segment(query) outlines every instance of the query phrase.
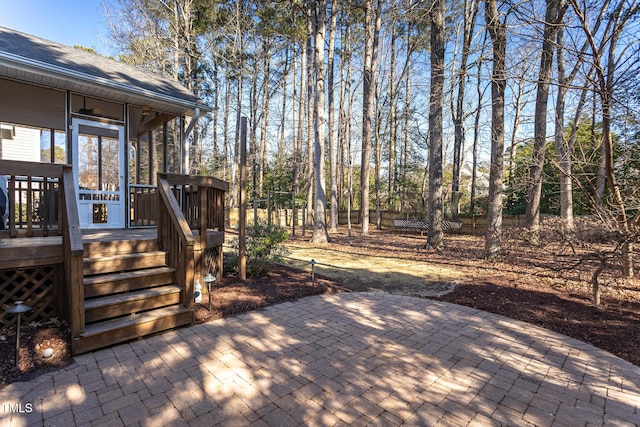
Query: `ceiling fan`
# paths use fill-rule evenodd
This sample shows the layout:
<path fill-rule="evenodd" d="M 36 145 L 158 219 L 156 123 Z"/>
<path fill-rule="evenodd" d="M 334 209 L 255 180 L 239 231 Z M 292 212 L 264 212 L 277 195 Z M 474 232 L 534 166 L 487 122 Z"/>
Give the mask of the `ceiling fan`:
<path fill-rule="evenodd" d="M 90 108 L 86 108 L 86 97 L 83 97 L 83 108 L 80 108 L 78 112 L 79 114 L 93 116 L 98 116 L 103 117 L 104 113 L 103 109 L 98 107 Z"/>

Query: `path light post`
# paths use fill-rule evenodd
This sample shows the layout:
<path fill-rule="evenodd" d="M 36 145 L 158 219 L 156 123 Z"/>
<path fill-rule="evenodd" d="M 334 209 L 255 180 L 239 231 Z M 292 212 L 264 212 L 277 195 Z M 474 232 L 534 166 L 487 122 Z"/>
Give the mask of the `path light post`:
<path fill-rule="evenodd" d="M 16 351 L 15 362 L 17 368 L 19 364 L 20 335 L 21 314 L 26 312 L 31 311 L 31 308 L 22 301 L 16 301 L 13 306 L 10 307 L 7 311 L 8 313 L 17 315 L 16 338 Z"/>
<path fill-rule="evenodd" d="M 312 283 L 312 289 L 316 288 L 315 287 L 315 274 L 314 270 L 315 268 L 316 262 L 313 258 L 310 262 L 312 269 L 311 275 Z"/>
<path fill-rule="evenodd" d="M 216 277 L 209 273 L 204 278 L 204 282 L 206 283 L 207 287 L 208 296 L 209 302 L 208 309 L 211 313 L 212 306 L 211 308 L 211 284 L 216 281 Z"/>

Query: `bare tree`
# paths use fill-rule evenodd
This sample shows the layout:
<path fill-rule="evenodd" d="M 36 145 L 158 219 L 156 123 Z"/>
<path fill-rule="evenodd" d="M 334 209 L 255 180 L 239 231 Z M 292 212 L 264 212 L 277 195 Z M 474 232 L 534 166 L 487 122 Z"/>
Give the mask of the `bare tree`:
<path fill-rule="evenodd" d="M 546 141 L 547 108 L 553 58 L 554 44 L 556 40 L 556 35 L 568 5 L 561 0 L 547 0 L 546 7 L 543 39 L 535 108 L 534 125 L 534 137 L 533 156 L 530 171 L 528 201 L 526 209 L 525 226 L 533 231 L 539 230 L 540 201 L 542 186 L 542 175 L 545 155 Z"/>
<path fill-rule="evenodd" d="M 367 0 L 364 2 L 365 16 L 364 26 L 365 34 L 363 97 L 362 153 L 361 156 L 361 204 L 360 208 L 361 232 L 362 235 L 368 235 L 369 227 L 369 195 L 370 187 L 369 183 L 370 173 L 371 144 L 373 132 L 372 127 L 374 107 L 375 84 L 377 61 L 377 46 L 379 33 L 381 25 L 381 8 L 382 0 L 378 0 L 374 9 L 374 0 Z"/>
<path fill-rule="evenodd" d="M 460 182 L 460 174 L 462 162 L 462 154 L 465 136 L 464 122 L 466 115 L 464 111 L 464 102 L 468 61 L 478 8 L 478 0 L 464 0 L 463 31 L 463 39 L 460 66 L 456 75 L 457 94 L 455 106 L 451 108 L 453 117 L 454 131 L 453 165 L 451 195 L 451 212 L 454 220 L 458 219 L 460 196 L 459 188 Z"/>
<path fill-rule="evenodd" d="M 493 68 L 491 84 L 492 101 L 491 138 L 491 157 L 489 187 L 489 197 L 487 219 L 487 229 L 485 239 L 485 257 L 490 258 L 497 256 L 501 250 L 502 228 L 502 185 L 504 142 L 504 113 L 506 80 L 505 73 L 506 41 L 506 24 L 501 20 L 495 0 L 487 0 L 485 4 L 485 19 L 487 28 L 493 44 Z"/>
<path fill-rule="evenodd" d="M 314 223 L 312 239 L 313 243 L 328 243 L 326 220 L 326 194 L 325 171 L 325 128 L 326 124 L 325 111 L 325 87 L 324 50 L 326 27 L 325 17 L 327 4 L 325 0 L 313 0 L 311 5 L 314 41 L 314 59 L 313 63 L 315 82 L 313 115 L 314 139 L 314 148 L 313 152 L 315 172 L 314 177 L 315 187 L 314 210 Z"/>
<path fill-rule="evenodd" d="M 431 48 L 431 67 L 429 111 L 429 180 L 428 211 L 428 236 L 427 245 L 436 249 L 441 248 L 443 244 L 443 231 L 442 227 L 443 211 L 442 178 L 443 138 L 443 100 L 445 49 L 445 0 L 432 0 L 429 16 L 431 28 L 430 32 Z"/>
<path fill-rule="evenodd" d="M 570 231 L 574 230 L 573 204 L 572 165 L 573 143 L 585 96 L 585 89 L 576 108 L 575 118 L 573 124 L 572 137 L 567 141 L 565 137 L 565 124 L 564 120 L 565 110 L 565 100 L 573 81 L 582 67 L 588 46 L 585 42 L 575 61 L 572 71 L 567 76 L 565 66 L 565 59 L 564 24 L 558 28 L 556 39 L 556 46 L 558 89 L 556 103 L 555 128 L 555 142 L 556 160 L 560 173 L 560 214 L 565 228 Z M 597 32 L 607 10 L 610 2 L 607 0 L 602 4 L 600 13 L 593 30 Z"/>
<path fill-rule="evenodd" d="M 337 232 L 338 222 L 338 197 L 337 154 L 337 150 L 335 146 L 334 117 L 335 113 L 334 100 L 335 42 L 337 22 L 338 7 L 338 3 L 333 1 L 331 5 L 331 11 L 329 37 L 329 45 L 327 71 L 328 132 L 328 139 L 327 143 L 329 152 L 330 180 L 330 232 Z"/>
<path fill-rule="evenodd" d="M 626 206 L 614 170 L 614 162 L 613 143 L 611 135 L 611 123 L 616 73 L 621 71 L 619 67 L 628 66 L 622 55 L 633 44 L 629 44 L 623 49 L 619 49 L 618 43 L 626 26 L 640 14 L 640 1 L 636 0 L 628 1 L 622 0 L 607 14 L 608 24 L 599 46 L 585 15 L 586 6 L 581 7 L 576 0 L 569 0 L 580 21 L 591 50 L 595 75 L 595 90 L 600 98 L 602 111 L 602 145 L 604 152 L 606 183 L 611 193 L 612 203 L 616 213 L 616 221 L 623 243 L 621 247 L 623 275 L 629 278 L 634 276 L 633 261 L 633 243 L 637 238 L 637 229 L 640 224 L 640 213 L 629 223 L 626 211 Z M 637 37 L 633 43 L 637 46 Z"/>
<path fill-rule="evenodd" d="M 516 162 L 515 160 L 520 140 L 519 135 L 520 129 L 523 119 L 523 111 L 526 105 L 529 101 L 532 90 L 530 86 L 530 80 L 528 75 L 532 66 L 530 62 L 525 60 L 515 65 L 512 69 L 511 74 L 513 78 L 506 82 L 510 89 L 512 96 L 513 120 L 511 132 L 508 165 L 508 183 L 513 183 L 513 179 L 515 172 Z M 518 52 L 523 58 L 532 53 L 528 51 Z"/>
<path fill-rule="evenodd" d="M 306 222 L 313 225 L 315 209 L 313 209 L 314 203 L 314 175 L 313 136 L 314 132 L 313 127 L 313 103 L 314 79 L 313 74 L 314 56 L 313 43 L 314 37 L 312 15 L 312 4 L 310 0 L 306 5 L 307 41 L 307 49 L 306 47 L 307 58 L 306 71 L 307 75 L 306 79 L 307 87 L 305 92 L 306 96 L 306 127 L 307 131 L 306 135 L 307 161 L 307 181 L 306 185 L 307 195 L 307 217 Z"/>

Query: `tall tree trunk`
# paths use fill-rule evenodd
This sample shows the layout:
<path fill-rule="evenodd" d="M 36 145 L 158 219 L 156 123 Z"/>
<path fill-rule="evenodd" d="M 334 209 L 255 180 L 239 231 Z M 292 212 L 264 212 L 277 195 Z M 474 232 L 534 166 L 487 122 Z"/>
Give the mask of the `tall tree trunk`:
<path fill-rule="evenodd" d="M 403 166 L 402 173 L 402 180 L 403 184 L 401 200 L 401 211 L 405 211 L 406 207 L 406 187 L 408 167 L 410 146 L 410 130 L 411 108 L 411 49 L 409 48 L 411 45 L 411 37 L 412 27 L 411 23 L 407 23 L 407 71 L 405 75 L 405 89 L 404 122 Z"/>
<path fill-rule="evenodd" d="M 443 213 L 442 178 L 443 134 L 443 104 L 445 45 L 445 0 L 433 0 L 429 14 L 431 29 L 430 40 L 431 56 L 431 67 L 429 113 L 429 185 L 428 208 L 428 245 L 435 249 L 441 248 L 443 244 L 443 231 L 442 227 Z"/>
<path fill-rule="evenodd" d="M 258 115 L 258 81 L 259 73 L 255 70 L 256 66 L 254 64 L 254 70 L 251 75 L 251 83 L 249 101 L 249 117 L 248 121 L 249 143 L 248 163 L 252 169 L 251 173 L 253 182 L 257 183 L 257 162 L 258 158 L 257 141 Z M 256 191 L 255 187 L 252 191 Z"/>
<path fill-rule="evenodd" d="M 397 178 L 396 173 L 397 143 L 397 108 L 396 104 L 397 98 L 397 89 L 395 83 L 396 52 L 397 26 L 394 21 L 391 29 L 390 52 L 389 91 L 390 102 L 389 107 L 389 145 L 388 168 L 388 206 L 390 210 L 397 210 L 396 182 Z"/>
<path fill-rule="evenodd" d="M 337 162 L 338 168 L 338 184 L 339 206 L 344 209 L 345 205 L 344 201 L 345 197 L 345 182 L 344 165 L 346 161 L 345 151 L 346 149 L 346 127 L 347 129 L 346 103 L 348 99 L 346 91 L 346 80 L 350 78 L 346 73 L 346 66 L 349 48 L 349 43 L 348 39 L 349 31 L 346 15 L 344 11 L 341 18 L 341 46 L 344 46 L 341 52 L 340 59 L 340 83 L 339 98 L 338 121 L 338 148 L 337 152 L 338 156 Z M 344 18 L 344 25 L 342 23 Z"/>
<path fill-rule="evenodd" d="M 241 167 L 246 167 L 246 165 L 240 165 L 240 145 L 242 109 L 243 81 L 243 74 L 242 63 L 240 60 L 241 54 L 243 51 L 243 35 L 240 21 L 243 14 L 243 1 L 238 1 L 236 5 L 236 22 L 234 46 L 235 64 L 237 68 L 236 73 L 237 71 L 236 116 L 236 134 L 234 146 L 234 154 L 235 158 L 234 162 L 235 170 L 233 174 L 233 178 L 237 186 L 232 187 L 235 188 L 240 189 L 240 177 L 239 175 Z"/>
<path fill-rule="evenodd" d="M 339 120 L 339 152 L 344 159 L 338 162 L 341 169 L 340 177 L 340 181 L 346 180 L 346 206 L 348 213 L 347 217 L 349 229 L 349 236 L 351 236 L 350 212 L 352 207 L 351 164 L 350 131 L 351 104 L 350 100 L 351 94 L 351 77 L 352 67 L 350 50 L 351 42 L 351 34 L 348 10 L 343 13 L 344 21 L 344 28 L 342 32 L 342 38 L 344 47 L 341 57 L 341 76 L 340 97 Z M 344 169 L 344 163 L 347 162 L 347 175 L 345 178 Z"/>
<path fill-rule="evenodd" d="M 592 145 L 596 150 L 599 146 L 600 152 L 596 181 L 597 192 L 596 195 L 596 204 L 597 202 L 596 210 L 602 215 L 605 209 L 605 191 L 607 183 L 606 182 L 606 154 L 605 147 L 601 140 L 596 139 L 598 138 L 596 127 L 598 115 L 597 108 L 597 93 L 594 92 L 593 95 L 591 117 L 591 139 Z"/>
<path fill-rule="evenodd" d="M 365 20 L 364 24 L 365 38 L 364 66 L 363 75 L 363 116 L 362 139 L 361 172 L 361 204 L 360 208 L 361 232 L 362 235 L 368 235 L 369 231 L 369 191 L 370 166 L 371 154 L 373 110 L 375 87 L 375 81 L 377 58 L 377 40 L 381 23 L 381 0 L 378 0 L 374 10 L 374 0 L 366 0 L 365 5 Z"/>
<path fill-rule="evenodd" d="M 306 224 L 313 224 L 314 218 L 314 174 L 313 137 L 314 133 L 313 126 L 313 102 L 314 78 L 313 74 L 314 52 L 312 43 L 314 38 L 311 6 L 311 2 L 308 2 L 306 10 L 307 16 L 307 76 L 306 105 L 307 109 L 306 114 L 306 125 L 307 133 L 306 137 L 307 159 L 307 217 Z"/>
<path fill-rule="evenodd" d="M 324 50 L 326 27 L 325 17 L 327 4 L 325 0 L 314 0 L 312 4 L 312 17 L 314 40 L 314 70 L 315 80 L 314 103 L 314 160 L 315 170 L 314 177 L 315 189 L 314 212 L 314 225 L 312 239 L 313 243 L 328 243 L 328 238 L 326 220 L 326 194 L 325 171 L 325 128 L 326 124 L 325 111 L 325 87 Z"/>
<path fill-rule="evenodd" d="M 373 80 L 371 66 L 372 62 L 373 30 L 373 0 L 365 0 L 364 5 L 365 14 L 364 27 L 365 38 L 364 57 L 363 84 L 363 112 L 361 166 L 361 198 L 360 211 L 361 235 L 367 235 L 369 226 L 369 181 L 370 171 L 372 111 L 373 99 Z"/>
<path fill-rule="evenodd" d="M 292 63 L 292 112 L 291 116 L 292 122 L 291 129 L 292 143 L 293 145 L 291 154 L 292 162 L 294 165 L 294 169 L 297 174 L 297 166 L 295 166 L 298 160 L 296 156 L 299 144 L 297 136 L 297 125 L 296 116 L 297 112 L 296 108 L 298 104 L 297 97 L 297 44 L 293 42 Z M 292 190 L 293 194 L 292 219 L 292 225 L 295 230 L 298 226 L 298 212 L 297 191 L 298 189 L 296 181 L 296 176 L 293 180 Z"/>
<path fill-rule="evenodd" d="M 574 230 L 573 204 L 571 158 L 572 153 L 569 149 L 564 134 L 565 99 L 569 88 L 566 73 L 564 57 L 564 31 L 561 26 L 556 33 L 556 50 L 558 82 L 559 84 L 556 102 L 555 133 L 555 144 L 556 158 L 560 174 L 559 180 L 560 190 L 560 215 L 565 229 L 570 231 Z"/>
<path fill-rule="evenodd" d="M 235 177 L 233 163 L 235 159 L 234 150 L 230 150 L 231 143 L 229 135 L 231 135 L 230 127 L 231 97 L 231 80 L 228 69 L 225 78 L 225 93 L 224 104 L 223 127 L 223 179 L 232 182 L 232 186 L 237 185 L 237 181 L 233 179 Z M 235 192 L 231 190 L 229 197 L 229 203 L 231 209 L 237 207 L 237 201 Z M 231 160 L 228 152 L 231 151 L 231 156 L 234 156 Z"/>
<path fill-rule="evenodd" d="M 515 173 L 516 161 L 515 161 L 518 148 L 518 135 L 520 126 L 522 119 L 523 104 L 527 103 L 524 96 L 530 92 L 525 92 L 525 87 L 528 83 L 526 76 L 529 65 L 524 63 L 524 68 L 521 75 L 519 75 L 514 79 L 515 81 L 516 88 L 511 88 L 513 93 L 514 101 L 513 107 L 514 111 L 514 115 L 510 143 L 508 163 L 508 183 L 512 184 Z"/>
<path fill-rule="evenodd" d="M 451 206 L 451 211 L 454 221 L 458 221 L 460 194 L 459 187 L 462 162 L 462 154 L 465 136 L 464 119 L 465 119 L 464 106 L 464 101 L 468 59 L 475 26 L 475 22 L 478 8 L 478 4 L 477 0 L 465 0 L 464 5 L 464 17 L 463 42 L 460 67 L 457 76 L 458 91 L 456 100 L 455 111 L 453 112 L 454 134 L 453 166 L 452 179 Z"/>
<path fill-rule="evenodd" d="M 335 146 L 334 117 L 334 86 L 335 52 L 335 44 L 338 4 L 335 0 L 331 6 L 331 12 L 329 36 L 329 45 L 327 71 L 327 84 L 328 88 L 327 92 L 328 110 L 328 141 L 330 176 L 330 232 L 337 232 L 338 224 L 338 200 L 337 151 Z"/>
<path fill-rule="evenodd" d="M 268 141 L 268 129 L 270 106 L 270 93 L 269 89 L 270 85 L 271 59 L 270 50 L 265 41 L 263 63 L 264 70 L 261 112 L 261 135 L 259 163 L 258 195 L 262 198 L 264 187 L 264 174 L 267 164 L 266 157 Z"/>
<path fill-rule="evenodd" d="M 469 211 L 470 215 L 475 215 L 475 204 L 476 196 L 477 176 L 478 156 L 479 136 L 480 132 L 479 128 L 482 111 L 482 106 L 484 91 L 481 86 L 482 80 L 482 61 L 478 61 L 478 68 L 476 88 L 477 100 L 477 107 L 475 112 L 474 127 L 473 126 L 474 132 L 472 154 L 472 172 L 470 196 Z M 484 54 L 486 43 L 486 31 L 485 33 L 480 56 L 484 58 Z"/>
<path fill-rule="evenodd" d="M 218 67 L 215 63 L 213 67 L 214 99 L 212 125 L 213 152 L 212 157 L 211 175 L 218 173 L 219 166 L 219 150 L 218 133 L 219 107 L 219 103 L 220 83 L 218 77 Z"/>
<path fill-rule="evenodd" d="M 375 219 L 376 229 L 380 230 L 382 229 L 381 218 L 381 196 L 380 192 L 381 188 L 381 172 L 382 154 L 381 121 L 382 107 L 380 101 L 379 87 L 376 84 L 375 97 L 375 108 L 374 106 L 375 116 L 374 149 L 374 174 L 375 208 Z"/>
<path fill-rule="evenodd" d="M 294 147 L 293 178 L 293 190 L 296 198 L 300 192 L 300 174 L 302 166 L 302 145 L 304 138 L 304 128 L 306 108 L 305 106 L 306 92 L 306 80 L 307 76 L 306 71 L 306 46 L 307 46 L 304 40 L 300 45 L 300 87 L 297 132 L 297 136 L 295 140 Z"/>
<path fill-rule="evenodd" d="M 280 134 L 278 142 L 278 155 L 280 160 L 284 159 L 285 151 L 285 138 L 287 125 L 286 124 L 286 117 L 287 119 L 286 108 L 287 101 L 288 73 L 289 68 L 288 61 L 288 55 L 289 57 L 288 46 L 285 49 L 285 61 L 282 78 L 282 101 L 280 123 Z"/>
<path fill-rule="evenodd" d="M 487 229 L 485 239 L 485 255 L 488 259 L 499 255 L 501 248 L 502 226 L 502 184 L 504 141 L 504 102 L 506 82 L 505 71 L 506 39 L 506 25 L 501 22 L 497 7 L 496 0 L 487 0 L 485 6 L 485 18 L 493 46 L 493 68 L 491 85 L 492 93 L 491 157 L 489 187 L 489 196 L 487 220 Z"/>
<path fill-rule="evenodd" d="M 561 4 L 562 0 L 547 0 L 541 58 L 537 87 L 534 123 L 534 144 L 529 176 L 529 186 L 525 219 L 525 226 L 533 231 L 539 230 L 540 212 L 540 203 L 542 184 L 542 177 L 546 147 L 546 136 L 547 108 L 554 47 L 558 26 L 567 8 Z"/>

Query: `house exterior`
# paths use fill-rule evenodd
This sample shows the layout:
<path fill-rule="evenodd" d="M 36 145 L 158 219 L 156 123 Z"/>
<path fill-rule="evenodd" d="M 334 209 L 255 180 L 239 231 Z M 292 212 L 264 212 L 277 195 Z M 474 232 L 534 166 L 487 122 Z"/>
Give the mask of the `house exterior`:
<path fill-rule="evenodd" d="M 0 226 L 0 306 L 7 307 L 19 297 L 39 307 L 44 304 L 55 307 L 34 310 L 33 316 L 63 315 L 71 325 L 75 354 L 192 321 L 193 281 L 208 273 L 221 274 L 224 233 L 224 196 L 229 184 L 214 178 L 189 176 L 189 137 L 200 116 L 211 110 L 176 81 L 111 59 L 5 28 L 0 26 L 0 174 L 7 183 L 2 189 L 8 201 L 7 221 Z M 152 311 L 163 312 L 175 311 L 178 321 L 155 319 Z M 128 322 L 133 317 L 150 319 L 145 326 Z M 104 334 L 87 338 L 98 323 Z M 12 322 L 0 313 L 0 326 Z M 140 255 L 158 252 L 154 261 Z M 38 290 L 24 291 L 36 281 Z M 143 239 L 140 227 L 146 227 Z"/>

